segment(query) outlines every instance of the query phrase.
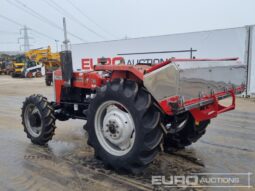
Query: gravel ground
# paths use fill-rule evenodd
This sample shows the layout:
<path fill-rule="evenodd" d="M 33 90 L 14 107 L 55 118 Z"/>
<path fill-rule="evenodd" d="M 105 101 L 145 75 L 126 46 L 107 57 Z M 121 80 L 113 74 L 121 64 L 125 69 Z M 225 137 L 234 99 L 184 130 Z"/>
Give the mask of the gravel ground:
<path fill-rule="evenodd" d="M 35 93 L 43 94 L 51 100 L 53 99 L 53 88 L 45 86 L 43 78 L 37 79 L 14 79 L 8 76 L 0 76 L 0 148 L 1 152 L 0 159 L 0 190 L 17 191 L 30 191 L 38 190 L 42 191 L 97 190 L 165 190 L 254 190 L 255 156 L 255 101 L 238 98 L 236 110 L 223 114 L 212 120 L 205 135 L 196 143 L 182 151 L 172 154 L 160 153 L 154 162 L 140 175 L 136 175 L 118 174 L 110 169 L 106 169 L 101 162 L 93 157 L 93 149 L 86 144 L 87 136 L 86 132 L 82 128 L 85 122 L 78 120 L 70 120 L 66 122 L 57 122 L 56 134 L 46 147 L 41 147 L 31 144 L 23 131 L 20 118 L 22 102 L 24 101 L 25 97 Z M 173 188 L 162 186 L 152 186 L 151 181 L 151 175 L 164 175 L 168 180 L 170 176 L 177 175 L 189 175 L 192 173 L 247 173 L 252 172 L 251 181 L 252 188 L 213 188 L 209 187 L 197 188 Z M 239 175 L 241 183 L 247 182 L 247 175 Z M 225 103 L 229 103 L 230 100 L 226 100 Z"/>

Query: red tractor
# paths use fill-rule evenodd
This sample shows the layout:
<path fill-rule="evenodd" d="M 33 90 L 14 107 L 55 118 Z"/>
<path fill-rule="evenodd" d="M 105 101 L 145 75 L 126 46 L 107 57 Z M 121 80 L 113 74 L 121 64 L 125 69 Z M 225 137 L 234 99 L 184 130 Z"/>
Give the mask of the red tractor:
<path fill-rule="evenodd" d="M 140 64 L 133 66 L 123 64 L 117 65 L 106 65 L 103 58 L 100 65 L 95 65 L 93 71 L 72 71 L 71 51 L 62 51 L 61 56 L 61 69 L 54 72 L 53 80 L 55 93 L 55 102 L 50 102 L 41 95 L 32 95 L 24 101 L 22 109 L 22 123 L 28 138 L 35 144 L 44 145 L 51 140 L 54 134 L 56 120 L 81 119 L 88 120 L 84 127 L 88 133 L 88 144 L 94 148 L 96 157 L 102 160 L 104 164 L 112 167 L 116 170 L 126 170 L 130 172 L 138 172 L 151 163 L 161 148 L 167 152 L 183 148 L 197 141 L 205 132 L 210 120 L 219 114 L 235 108 L 235 94 L 243 92 L 245 88 L 244 81 L 246 67 L 234 58 L 213 60 L 207 59 L 174 59 L 152 66 Z M 232 104 L 225 106 L 221 105 L 218 101 L 228 97 L 232 98 Z"/>

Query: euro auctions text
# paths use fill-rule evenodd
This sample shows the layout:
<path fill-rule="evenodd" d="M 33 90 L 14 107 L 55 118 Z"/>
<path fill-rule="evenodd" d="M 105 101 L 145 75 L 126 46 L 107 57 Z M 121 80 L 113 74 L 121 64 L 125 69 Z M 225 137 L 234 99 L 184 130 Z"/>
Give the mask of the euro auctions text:
<path fill-rule="evenodd" d="M 163 176 L 157 175 L 159 176 L 152 176 L 151 178 L 151 182 L 153 186 L 172 187 L 223 187 L 221 188 L 228 187 L 250 188 L 251 188 L 251 181 L 252 173 L 248 172 L 249 173 L 196 173 L 188 175 L 181 175 Z"/>

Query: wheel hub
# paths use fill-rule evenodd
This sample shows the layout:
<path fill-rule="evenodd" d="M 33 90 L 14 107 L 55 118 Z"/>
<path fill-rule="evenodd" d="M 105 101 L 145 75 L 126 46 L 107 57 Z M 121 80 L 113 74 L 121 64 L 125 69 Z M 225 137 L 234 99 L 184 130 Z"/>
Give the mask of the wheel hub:
<path fill-rule="evenodd" d="M 116 156 L 122 156 L 128 153 L 133 147 L 135 142 L 136 134 L 135 123 L 134 123 L 132 115 L 124 105 L 117 101 L 110 100 L 101 104 L 97 110 L 95 114 L 95 132 L 98 140 L 102 147 L 109 153 Z"/>
<path fill-rule="evenodd" d="M 120 135 L 121 130 L 122 129 L 118 127 L 123 124 L 117 119 L 116 121 L 116 119 L 112 119 L 110 118 L 107 124 L 107 121 L 104 130 L 104 134 L 106 138 L 112 142 L 111 139 L 112 139 L 116 140 L 120 138 L 121 134 Z"/>
<path fill-rule="evenodd" d="M 108 128 L 111 134 L 116 134 L 117 133 L 118 125 L 115 125 L 115 121 L 111 121 L 111 119 L 108 124 L 105 125 L 108 127 Z"/>
<path fill-rule="evenodd" d="M 115 106 L 109 106 L 107 109 L 107 113 L 103 121 L 103 134 L 106 139 L 111 143 L 117 146 L 123 150 L 124 150 L 129 147 L 130 143 L 130 138 L 134 129 L 130 120 L 129 114 L 123 111 L 117 107 Z"/>
<path fill-rule="evenodd" d="M 31 125 L 32 126 L 39 127 L 41 123 L 40 117 L 38 113 L 34 113 L 36 114 L 31 114 L 29 117 L 29 121 Z"/>

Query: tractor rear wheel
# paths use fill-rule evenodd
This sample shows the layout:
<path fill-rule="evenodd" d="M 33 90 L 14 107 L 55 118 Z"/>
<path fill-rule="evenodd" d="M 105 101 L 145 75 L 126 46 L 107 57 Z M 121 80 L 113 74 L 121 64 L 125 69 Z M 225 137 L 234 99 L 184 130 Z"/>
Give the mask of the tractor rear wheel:
<path fill-rule="evenodd" d="M 105 165 L 113 168 L 116 170 L 122 170 L 134 173 L 139 173 L 145 167 L 152 162 L 159 150 L 159 145 L 163 136 L 161 128 L 159 127 L 160 117 L 160 113 L 155 106 L 151 96 L 143 87 L 139 87 L 137 83 L 129 80 L 122 80 L 118 79 L 111 82 L 97 90 L 96 96 L 91 103 L 88 110 L 88 120 L 86 125 L 86 129 L 88 132 L 88 144 L 94 148 L 96 157 L 102 160 Z"/>
<path fill-rule="evenodd" d="M 166 135 L 165 134 L 163 146 L 165 152 L 170 153 L 183 149 L 187 146 L 191 145 L 193 143 L 197 142 L 199 138 L 200 138 L 204 135 L 206 131 L 206 127 L 209 125 L 210 121 L 211 120 L 202 121 L 198 124 L 196 124 L 194 119 L 190 113 L 188 116 L 188 117 L 187 121 L 182 129 L 174 133 L 170 133 Z"/>
<path fill-rule="evenodd" d="M 24 127 L 24 130 L 27 135 L 27 136 L 31 141 L 32 143 L 40 145 L 45 145 L 48 141 L 52 139 L 56 127 L 55 124 L 54 110 L 48 102 L 46 98 L 40 95 L 31 95 L 30 97 L 26 98 L 25 102 L 23 102 L 22 113 L 21 118 L 22 116 L 22 123 Z"/>

